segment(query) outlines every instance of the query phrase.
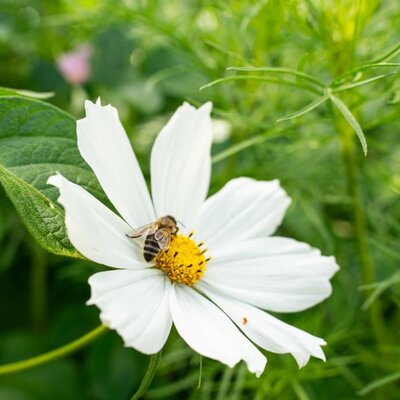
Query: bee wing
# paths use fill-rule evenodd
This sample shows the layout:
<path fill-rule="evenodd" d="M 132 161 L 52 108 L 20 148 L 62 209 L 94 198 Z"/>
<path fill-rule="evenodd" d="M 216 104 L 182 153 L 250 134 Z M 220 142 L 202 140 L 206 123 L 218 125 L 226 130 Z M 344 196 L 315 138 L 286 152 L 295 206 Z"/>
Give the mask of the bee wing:
<path fill-rule="evenodd" d="M 161 228 L 163 229 L 159 229 L 155 232 L 154 236 L 158 243 L 161 249 L 165 250 L 169 248 L 171 241 L 171 230 L 168 228 Z"/>
<path fill-rule="evenodd" d="M 151 234 L 152 234 L 157 231 L 157 226 L 153 223 L 151 223 L 138 228 L 138 229 L 135 230 L 128 233 L 127 236 L 130 238 L 138 238 L 144 235 Z"/>

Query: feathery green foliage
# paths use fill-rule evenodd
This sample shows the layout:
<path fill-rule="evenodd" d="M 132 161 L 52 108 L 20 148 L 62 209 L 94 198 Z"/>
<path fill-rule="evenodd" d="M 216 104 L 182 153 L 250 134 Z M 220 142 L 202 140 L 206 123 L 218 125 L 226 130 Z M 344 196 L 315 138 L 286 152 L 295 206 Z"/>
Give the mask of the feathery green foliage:
<path fill-rule="evenodd" d="M 79 119 L 83 113 L 83 98 L 101 98 L 117 107 L 148 179 L 149 150 L 156 134 L 176 106 L 186 99 L 196 105 L 211 99 L 214 104 L 214 117 L 227 121 L 231 127 L 230 137 L 213 147 L 212 193 L 235 176 L 249 176 L 259 179 L 279 179 L 294 201 L 278 234 L 313 244 L 325 254 L 334 254 L 342 270 L 333 278 L 333 295 L 322 304 L 300 314 L 282 315 L 282 319 L 327 340 L 327 363 L 313 359 L 300 371 L 291 356 L 268 354 L 268 367 L 258 380 L 241 365 L 232 370 L 204 357 L 199 388 L 199 357 L 173 332 L 167 343 L 153 381 L 144 399 L 287 399 L 314 400 L 359 398 L 394 400 L 399 398 L 400 342 L 400 287 L 399 283 L 400 191 L 400 84 L 398 71 L 400 67 L 400 4 L 395 0 L 182 1 L 65 1 L 23 0 L 16 2 L 0 2 L 0 86 L 19 89 L 0 89 L 0 235 L 0 293 L 1 307 L 0 364 L 11 362 L 38 354 L 61 345 L 92 329 L 98 322 L 98 310 L 84 306 L 88 296 L 87 278 L 101 267 L 87 261 L 42 253 L 32 238 L 53 253 L 74 255 L 62 229 L 62 210 L 55 202 L 56 191 L 44 183 L 50 174 L 59 171 L 105 200 L 94 175 L 78 154 L 74 141 L 74 120 L 64 110 Z M 111 332 L 75 356 L 25 372 L 0 379 L 0 398 L 10 400 L 128 399 L 139 387 L 148 363 L 147 357 L 124 347 L 119 337 Z M 91 80 L 81 87 L 69 85 L 56 69 L 56 59 L 63 53 L 86 41 L 93 45 Z M 41 221 L 54 221 L 54 235 L 47 237 Z M 49 117 L 32 121 L 32 112 L 47 112 Z M 42 147 L 52 147 L 52 157 L 43 159 Z M 45 93 L 46 103 L 38 101 L 34 92 Z M 20 203 L 20 198 L 30 199 L 30 207 Z M 42 294 L 47 300 L 46 306 L 36 298 Z M 23 106 L 25 115 L 16 111 Z"/>

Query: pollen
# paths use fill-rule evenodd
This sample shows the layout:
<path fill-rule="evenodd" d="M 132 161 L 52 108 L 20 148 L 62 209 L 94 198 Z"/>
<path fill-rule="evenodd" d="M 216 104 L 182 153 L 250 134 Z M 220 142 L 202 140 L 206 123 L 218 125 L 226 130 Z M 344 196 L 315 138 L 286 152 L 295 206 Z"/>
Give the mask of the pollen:
<path fill-rule="evenodd" d="M 204 246 L 204 243 L 197 244 L 193 238 L 193 232 L 188 236 L 180 235 L 174 236 L 168 249 L 160 251 L 155 260 L 156 265 L 155 266 L 163 271 L 172 281 L 185 284 L 191 286 L 201 279 L 205 271 L 207 262 L 210 260 L 205 254 L 207 250 Z"/>

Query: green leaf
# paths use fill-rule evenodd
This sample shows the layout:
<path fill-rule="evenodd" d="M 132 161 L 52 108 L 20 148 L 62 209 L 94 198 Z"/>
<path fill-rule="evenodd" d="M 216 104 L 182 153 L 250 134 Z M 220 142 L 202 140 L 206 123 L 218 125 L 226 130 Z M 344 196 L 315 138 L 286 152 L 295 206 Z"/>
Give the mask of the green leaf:
<path fill-rule="evenodd" d="M 341 113 L 345 119 L 351 126 L 356 132 L 361 144 L 363 149 L 364 155 L 367 155 L 367 143 L 362 129 L 360 125 L 354 116 L 343 101 L 331 94 L 330 97 L 331 100 Z"/>
<path fill-rule="evenodd" d="M 55 93 L 53 92 L 38 92 L 26 90 L 14 89 L 10 88 L 0 87 L 0 96 L 4 96 L 17 95 L 21 96 L 34 98 L 39 99 L 47 99 L 53 97 Z"/>
<path fill-rule="evenodd" d="M 385 53 L 370 61 L 370 63 L 379 63 L 391 59 L 397 55 L 400 51 L 400 43 L 399 43 L 395 45 L 395 46 Z"/>
<path fill-rule="evenodd" d="M 6 169 L 0 166 L 0 180 L 8 196 L 11 200 L 29 231 L 35 238 L 39 245 L 56 254 L 79 257 L 79 253 L 74 249 L 67 237 L 64 225 L 64 214 L 60 208 L 55 206 L 50 200 L 25 182 L 6 170 Z"/>
<path fill-rule="evenodd" d="M 214 85 L 231 81 L 245 81 L 249 80 L 265 82 L 281 85 L 285 85 L 289 86 L 303 89 L 317 94 L 321 94 L 321 90 L 318 89 L 311 85 L 285 79 L 273 77 L 266 76 L 252 75 L 236 75 L 217 79 L 207 84 L 200 87 L 200 91 L 207 89 L 214 86 Z"/>
<path fill-rule="evenodd" d="M 64 211 L 56 202 L 58 194 L 55 188 L 47 184 L 48 177 L 59 172 L 72 181 L 80 185 L 104 202 L 105 197 L 93 173 L 81 157 L 76 145 L 76 124 L 74 118 L 53 106 L 37 100 L 12 95 L 0 97 L 0 181 L 28 230 L 39 244 L 52 253 L 74 257 L 81 257 L 69 241 L 64 227 Z"/>
<path fill-rule="evenodd" d="M 398 71 L 397 71 L 386 74 L 379 75 L 360 81 L 358 81 L 344 84 L 344 85 L 332 89 L 333 92 L 345 91 L 351 89 L 365 85 L 373 82 L 387 77 L 398 73 Z"/>
<path fill-rule="evenodd" d="M 328 96 L 324 96 L 320 98 L 309 104 L 303 108 L 295 112 L 283 117 L 278 119 L 277 122 L 282 122 L 284 121 L 293 119 L 303 115 L 311 111 L 316 108 L 323 103 L 329 98 Z"/>
<path fill-rule="evenodd" d="M 232 66 L 227 68 L 227 70 L 249 72 L 263 72 L 279 74 L 296 76 L 298 78 L 303 79 L 315 84 L 323 89 L 326 86 L 322 82 L 310 75 L 303 72 L 288 68 L 276 67 L 236 67 Z"/>
<path fill-rule="evenodd" d="M 355 75 L 364 72 L 362 71 L 367 71 L 375 69 L 398 67 L 400 67 L 400 63 L 367 63 L 354 68 L 350 70 L 345 72 L 334 79 L 330 86 L 331 87 L 336 87 L 345 83 L 352 79 Z"/>

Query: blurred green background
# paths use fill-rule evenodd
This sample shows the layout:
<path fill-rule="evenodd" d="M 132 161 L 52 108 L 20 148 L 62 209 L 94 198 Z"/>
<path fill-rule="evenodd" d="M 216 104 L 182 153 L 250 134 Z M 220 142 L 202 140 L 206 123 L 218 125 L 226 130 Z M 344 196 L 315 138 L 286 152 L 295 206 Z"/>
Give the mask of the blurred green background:
<path fill-rule="evenodd" d="M 333 278 L 333 295 L 322 304 L 303 313 L 279 317 L 328 341 L 326 363 L 313 359 L 300 371 L 291 356 L 268 354 L 268 366 L 259 380 L 246 371 L 244 364 L 232 369 L 204 358 L 199 389 L 199 356 L 192 352 L 174 332 L 168 340 L 159 369 L 145 399 L 297 399 L 301 400 L 348 399 L 400 399 L 400 251 L 400 175 L 399 116 L 400 84 L 395 63 L 400 61 L 396 46 L 400 43 L 400 3 L 396 0 L 318 0 L 208 1 L 194 0 L 146 1 L 0 0 L 0 86 L 55 93 L 48 101 L 80 118 L 83 114 L 83 100 L 101 98 L 117 107 L 147 177 L 149 154 L 154 137 L 176 107 L 186 100 L 196 105 L 212 99 L 217 130 L 211 192 L 218 190 L 227 180 L 240 175 L 266 180 L 278 178 L 294 201 L 279 233 L 311 244 L 327 255 L 334 254 L 342 270 Z M 50 255 L 36 245 L 0 187 L 0 364 L 32 356 L 69 342 L 98 325 L 98 309 L 84 305 L 89 296 L 88 277 L 102 267 L 91 263 Z M 0 400 L 127 400 L 139 385 L 147 364 L 147 357 L 124 347 L 121 339 L 112 331 L 71 357 L 22 373 L 0 377 Z M 328 85 L 339 76 L 337 96 L 343 100 L 362 126 L 369 146 L 367 158 L 350 126 L 328 101 L 294 120 L 275 122 L 319 98 L 307 80 L 284 73 L 226 71 L 229 66 L 292 68 L 306 73 Z M 88 50 L 89 76 L 78 83 L 60 71 L 61 56 L 85 45 Z M 223 81 L 203 90 L 199 88 L 221 77 L 240 77 Z M 378 62 L 394 63 L 383 67 L 370 66 Z M 367 66 L 345 75 L 360 64 Z M 382 79 L 358 83 L 380 75 Z"/>

